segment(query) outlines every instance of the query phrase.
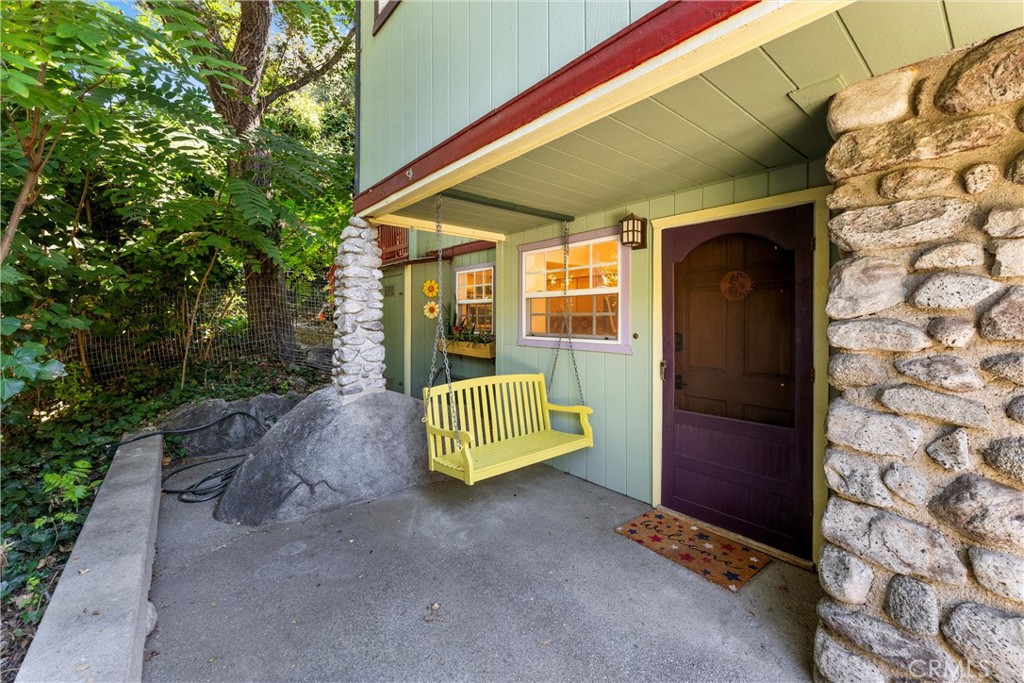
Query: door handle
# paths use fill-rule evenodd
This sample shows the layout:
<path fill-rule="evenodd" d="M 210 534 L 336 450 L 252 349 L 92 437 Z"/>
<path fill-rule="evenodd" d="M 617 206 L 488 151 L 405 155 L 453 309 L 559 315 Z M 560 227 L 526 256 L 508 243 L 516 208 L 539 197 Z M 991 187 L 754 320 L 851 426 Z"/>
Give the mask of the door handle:
<path fill-rule="evenodd" d="M 666 380 L 665 379 L 665 375 L 667 364 L 665 360 L 661 360 L 659 367 L 659 376 L 662 381 Z"/>

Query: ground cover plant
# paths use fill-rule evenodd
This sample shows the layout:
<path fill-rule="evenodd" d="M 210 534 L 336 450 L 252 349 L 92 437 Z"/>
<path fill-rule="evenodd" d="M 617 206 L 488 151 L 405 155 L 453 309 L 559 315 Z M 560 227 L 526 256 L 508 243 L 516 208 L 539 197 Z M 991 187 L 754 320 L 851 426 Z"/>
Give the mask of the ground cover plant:
<path fill-rule="evenodd" d="M 316 371 L 272 363 L 246 362 L 193 366 L 184 387 L 179 386 L 175 368 L 164 372 L 140 371 L 106 387 L 83 381 L 73 364 L 67 377 L 26 394 L 16 409 L 30 413 L 12 417 L 4 432 L 4 450 L 0 470 L 0 515 L 3 540 L 1 563 L 4 567 L 1 595 L 3 618 L 3 681 L 11 678 L 45 607 L 112 457 L 111 444 L 116 444 L 126 433 L 146 431 L 162 413 L 181 404 L 206 398 L 238 399 L 268 392 L 284 393 L 326 381 Z"/>

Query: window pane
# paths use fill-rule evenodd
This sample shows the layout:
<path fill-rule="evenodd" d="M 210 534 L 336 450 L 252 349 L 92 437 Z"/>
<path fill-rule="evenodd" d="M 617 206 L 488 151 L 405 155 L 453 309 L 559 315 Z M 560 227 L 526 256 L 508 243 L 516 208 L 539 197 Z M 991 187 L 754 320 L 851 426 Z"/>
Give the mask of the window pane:
<path fill-rule="evenodd" d="M 588 316 L 573 316 L 571 320 L 572 335 L 594 335 L 594 321 L 592 317 Z"/>
<path fill-rule="evenodd" d="M 606 265 L 600 266 L 594 268 L 594 287 L 618 288 L 618 269 L 617 265 Z"/>
<path fill-rule="evenodd" d="M 589 289 L 591 285 L 590 282 L 590 268 L 580 268 L 578 269 L 571 269 L 569 272 L 569 290 L 580 289 Z"/>
<path fill-rule="evenodd" d="M 576 246 L 571 246 L 569 252 L 569 264 L 570 268 L 577 266 L 583 266 L 590 263 L 590 245 Z"/>
<path fill-rule="evenodd" d="M 617 263 L 618 259 L 618 242 L 614 240 L 597 243 L 593 245 L 593 264 L 608 264 Z"/>
<path fill-rule="evenodd" d="M 598 295 L 596 298 L 596 311 L 603 313 L 618 313 L 618 294 L 611 294 L 609 295 Z"/>
<path fill-rule="evenodd" d="M 525 276 L 525 293 L 536 293 L 545 291 L 546 287 L 545 276 L 542 274 L 531 274 Z"/>
<path fill-rule="evenodd" d="M 572 298 L 572 305 L 571 312 L 576 313 L 584 312 L 588 313 L 594 311 L 595 296 L 577 296 Z"/>
<path fill-rule="evenodd" d="M 550 292 L 553 291 L 555 292 L 564 291 L 564 279 L 562 271 L 558 271 L 557 273 L 551 272 L 546 275 L 546 290 Z"/>
<path fill-rule="evenodd" d="M 525 260 L 525 268 L 527 273 L 536 273 L 544 270 L 544 265 L 545 261 L 543 253 L 534 253 L 530 254 L 527 254 Z"/>
<path fill-rule="evenodd" d="M 546 313 L 548 300 L 541 298 L 531 299 L 529 303 L 530 307 L 530 313 L 533 315 Z"/>
<path fill-rule="evenodd" d="M 542 315 L 535 315 L 530 317 L 530 330 L 531 334 L 537 334 L 542 335 L 547 333 L 546 317 Z"/>
<path fill-rule="evenodd" d="M 617 338 L 617 325 L 615 316 L 605 315 L 599 315 L 596 319 L 596 335 L 609 338 Z"/>
<path fill-rule="evenodd" d="M 483 271 L 483 282 L 489 284 L 493 282 L 493 269 L 489 268 Z"/>

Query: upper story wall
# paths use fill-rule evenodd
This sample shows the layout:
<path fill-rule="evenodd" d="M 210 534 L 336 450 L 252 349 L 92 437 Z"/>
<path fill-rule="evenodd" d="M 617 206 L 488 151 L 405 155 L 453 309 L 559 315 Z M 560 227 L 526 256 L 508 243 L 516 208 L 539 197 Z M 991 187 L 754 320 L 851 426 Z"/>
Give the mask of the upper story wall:
<path fill-rule="evenodd" d="M 495 109 L 661 4 L 651 0 L 526 0 L 519 2 L 483 0 L 459 1 L 429 0 L 403 0 L 374 37 L 374 2 L 360 1 L 360 38 L 359 191 L 364 190 L 482 116 Z"/>

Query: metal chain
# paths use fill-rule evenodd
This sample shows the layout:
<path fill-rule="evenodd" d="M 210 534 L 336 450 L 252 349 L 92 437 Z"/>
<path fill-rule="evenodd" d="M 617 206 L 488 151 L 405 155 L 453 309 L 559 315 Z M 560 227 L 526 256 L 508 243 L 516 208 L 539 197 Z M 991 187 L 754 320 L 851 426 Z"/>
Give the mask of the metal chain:
<path fill-rule="evenodd" d="M 444 335 L 443 296 L 443 256 L 442 233 L 442 196 L 438 194 L 435 200 L 435 234 L 437 261 L 438 304 L 439 309 L 432 352 L 430 370 L 426 392 L 422 422 L 426 423 L 430 402 L 430 396 L 436 374 L 437 355 L 440 346 L 448 391 L 448 401 L 451 413 L 451 424 L 455 432 L 459 432 L 459 416 L 452 392 L 452 382 L 450 361 L 447 348 L 447 341 Z M 459 439 L 456 435 L 455 442 L 456 450 L 461 450 L 461 444 Z"/>
<path fill-rule="evenodd" d="M 553 387 L 559 356 L 562 346 L 563 339 L 567 339 L 569 352 L 573 367 L 579 398 L 582 405 L 586 405 L 583 392 L 581 380 L 574 351 L 571 330 L 571 318 L 570 314 L 572 303 L 568 293 L 569 279 L 569 243 L 570 233 L 568 221 L 563 221 L 562 227 L 563 249 L 563 310 L 562 325 L 555 351 L 549 382 L 549 386 Z"/>

